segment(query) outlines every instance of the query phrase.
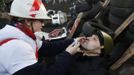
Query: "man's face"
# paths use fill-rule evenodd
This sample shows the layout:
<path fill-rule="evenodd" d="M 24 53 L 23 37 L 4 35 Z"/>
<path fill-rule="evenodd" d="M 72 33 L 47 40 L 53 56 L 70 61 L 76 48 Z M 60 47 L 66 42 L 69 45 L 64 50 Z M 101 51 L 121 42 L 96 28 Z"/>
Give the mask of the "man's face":
<path fill-rule="evenodd" d="M 96 49 L 95 52 L 97 51 L 97 53 L 100 53 L 101 51 L 102 50 L 98 47 L 100 47 L 100 43 L 99 39 L 97 35 L 93 35 L 89 37 L 85 37 L 87 38 L 85 39 L 84 40 L 81 44 L 81 46 L 87 50 L 91 50 Z M 98 48 L 98 49 L 97 50 L 97 48 Z"/>

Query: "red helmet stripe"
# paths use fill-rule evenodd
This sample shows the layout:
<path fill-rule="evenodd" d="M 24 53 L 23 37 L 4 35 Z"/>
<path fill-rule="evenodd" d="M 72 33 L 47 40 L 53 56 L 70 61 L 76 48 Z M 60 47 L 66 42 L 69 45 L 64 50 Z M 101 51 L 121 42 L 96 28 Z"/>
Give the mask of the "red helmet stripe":
<path fill-rule="evenodd" d="M 31 11 L 38 11 L 40 8 L 41 2 L 38 0 L 34 0 L 34 2 L 32 6 Z"/>

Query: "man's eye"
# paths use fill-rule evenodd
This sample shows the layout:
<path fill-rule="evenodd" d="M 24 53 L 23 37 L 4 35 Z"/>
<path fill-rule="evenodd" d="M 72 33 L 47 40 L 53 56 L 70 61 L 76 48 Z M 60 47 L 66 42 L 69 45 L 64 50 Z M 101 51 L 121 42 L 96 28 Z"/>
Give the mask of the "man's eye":
<path fill-rule="evenodd" d="M 93 40 L 97 41 L 97 38 L 95 37 L 94 36 Z"/>

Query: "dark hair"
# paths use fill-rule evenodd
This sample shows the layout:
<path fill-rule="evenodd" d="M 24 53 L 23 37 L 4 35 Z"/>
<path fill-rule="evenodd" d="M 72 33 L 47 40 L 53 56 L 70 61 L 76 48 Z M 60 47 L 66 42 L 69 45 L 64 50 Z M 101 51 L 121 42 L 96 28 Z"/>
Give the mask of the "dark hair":
<path fill-rule="evenodd" d="M 12 19 L 10 23 L 9 24 L 13 26 L 15 25 L 13 24 L 19 23 L 17 22 L 24 23 L 24 19 L 23 18 L 13 17 L 12 18 Z"/>

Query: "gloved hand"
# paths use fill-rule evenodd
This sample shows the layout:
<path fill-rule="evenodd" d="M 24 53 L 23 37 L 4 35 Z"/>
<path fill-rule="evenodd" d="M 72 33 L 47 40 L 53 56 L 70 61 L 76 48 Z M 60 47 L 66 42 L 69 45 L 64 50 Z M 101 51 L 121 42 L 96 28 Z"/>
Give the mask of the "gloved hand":
<path fill-rule="evenodd" d="M 82 33 L 86 36 L 91 36 L 91 35 L 96 33 L 96 31 L 101 30 L 108 33 L 109 35 L 113 36 L 114 34 L 112 30 L 105 26 L 103 24 L 99 19 L 93 19 L 90 21 L 88 21 L 84 23 L 82 29 Z"/>
<path fill-rule="evenodd" d="M 82 29 L 82 35 L 87 36 L 92 36 L 94 33 L 96 29 L 96 28 L 91 25 L 90 21 L 88 21 L 84 23 Z"/>
<path fill-rule="evenodd" d="M 72 3 L 70 8 L 69 9 L 70 14 L 71 12 L 71 17 L 74 18 L 76 18 L 78 14 L 78 13 L 83 12 L 90 10 L 92 6 L 90 5 L 85 1 L 79 1 L 81 0 L 77 1 L 76 1 Z"/>

